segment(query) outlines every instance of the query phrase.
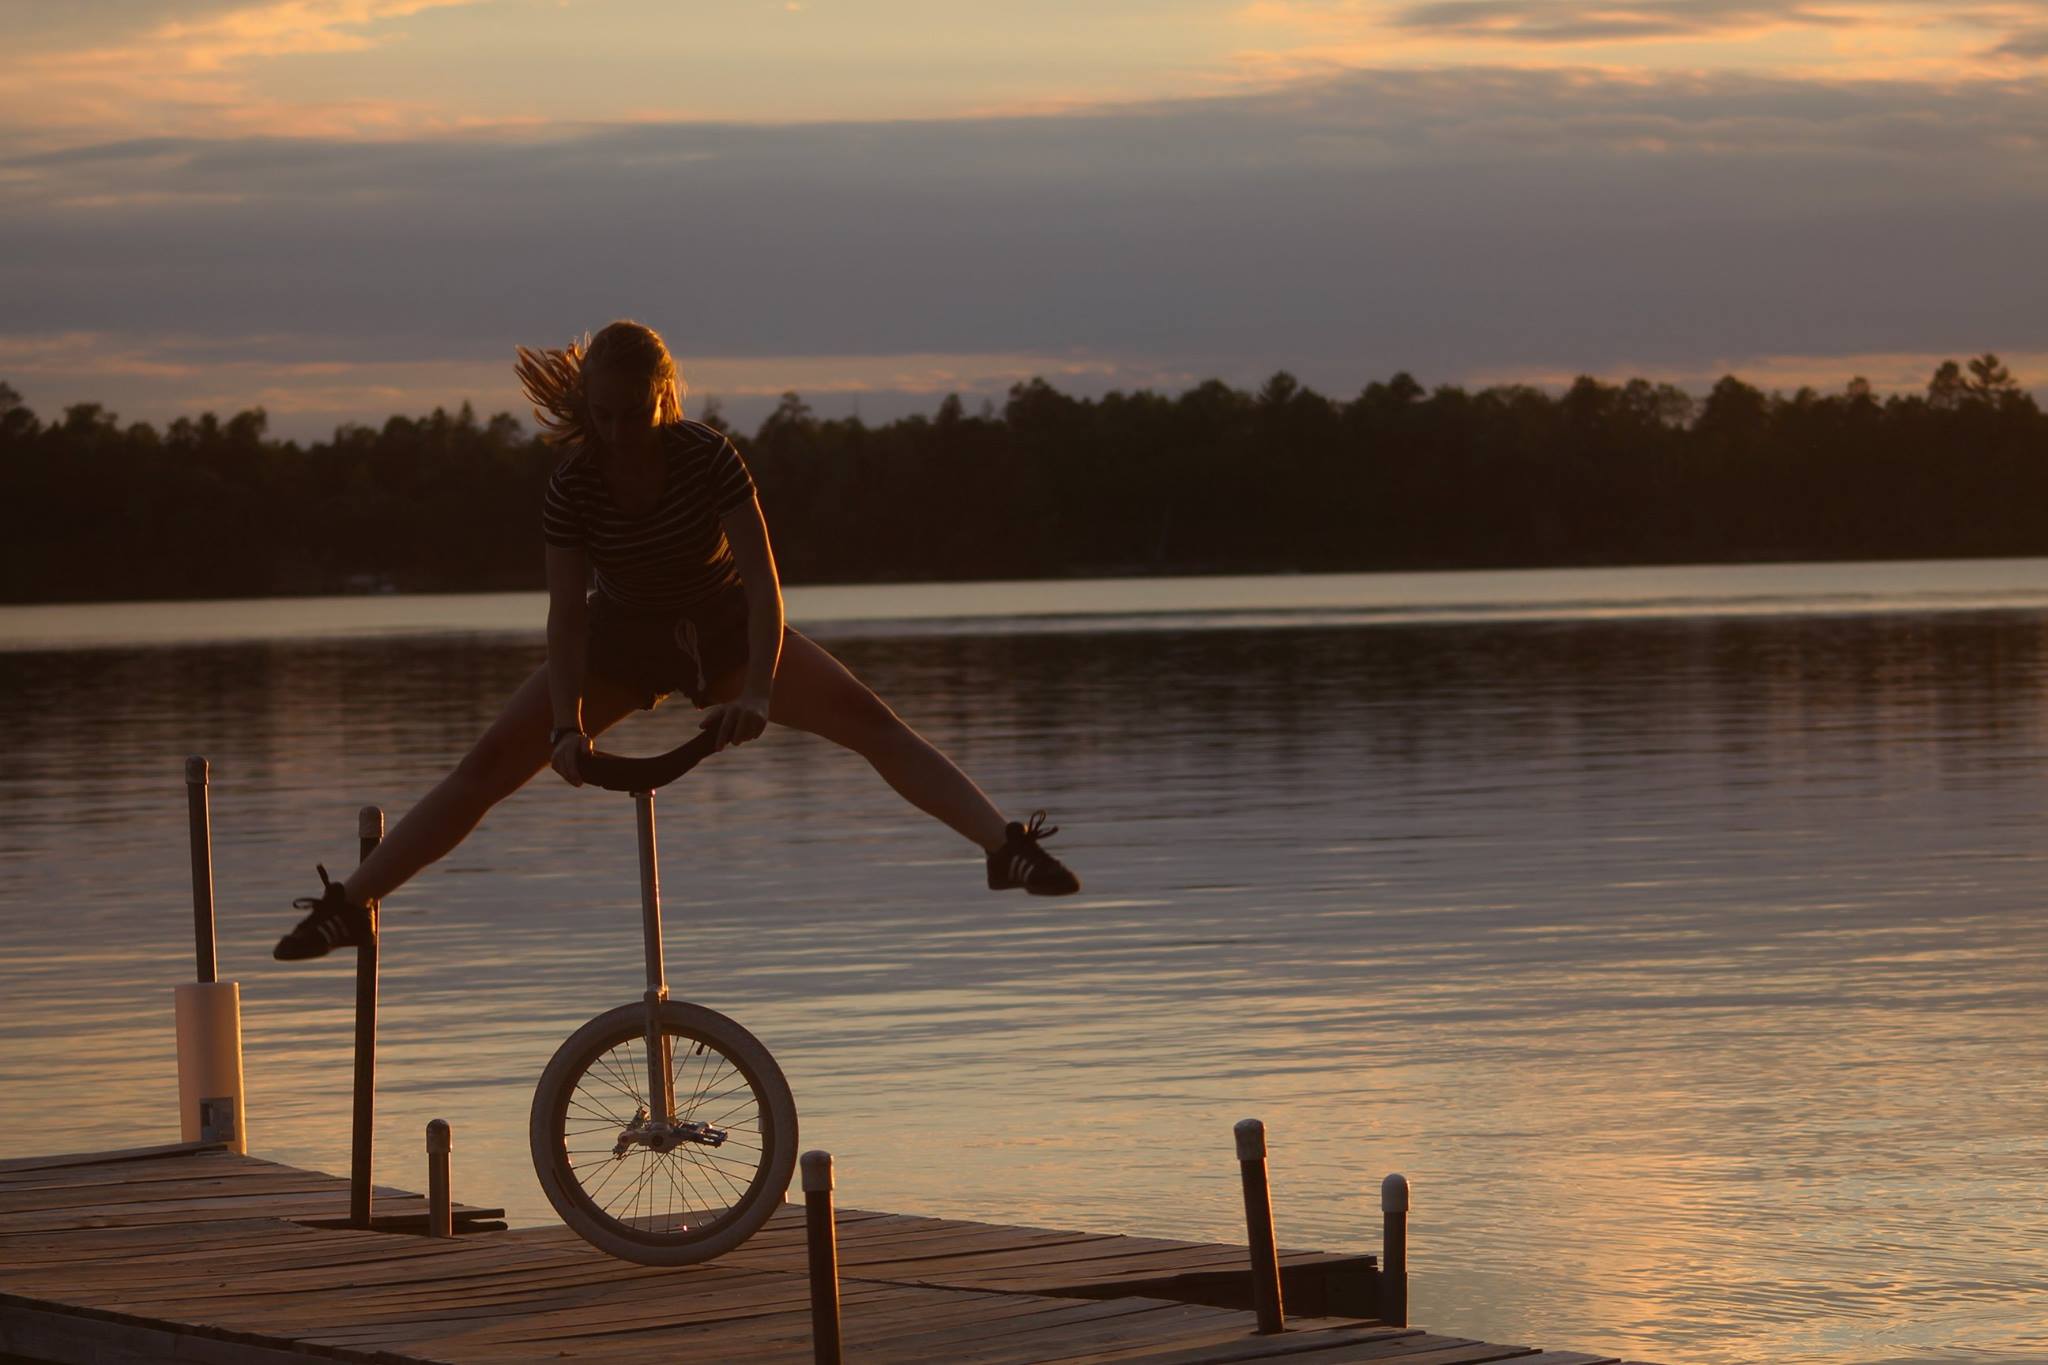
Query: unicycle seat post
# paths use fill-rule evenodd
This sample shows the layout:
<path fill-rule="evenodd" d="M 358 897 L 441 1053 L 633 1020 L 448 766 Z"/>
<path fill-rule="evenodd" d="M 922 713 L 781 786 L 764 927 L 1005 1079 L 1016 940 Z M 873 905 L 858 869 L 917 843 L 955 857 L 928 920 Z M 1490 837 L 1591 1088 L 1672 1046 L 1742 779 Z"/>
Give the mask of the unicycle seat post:
<path fill-rule="evenodd" d="M 670 1079 L 668 1044 L 660 1024 L 660 1006 L 667 998 L 661 926 L 660 894 L 653 791 L 637 791 L 631 794 L 636 805 L 646 963 L 647 1059 L 652 1117 L 663 1122 L 672 1120 L 673 1097 Z"/>
<path fill-rule="evenodd" d="M 667 994 L 662 938 L 660 893 L 653 792 L 634 792 L 633 797 L 636 806 L 647 979 L 647 990 L 658 998 L 665 999 Z"/>

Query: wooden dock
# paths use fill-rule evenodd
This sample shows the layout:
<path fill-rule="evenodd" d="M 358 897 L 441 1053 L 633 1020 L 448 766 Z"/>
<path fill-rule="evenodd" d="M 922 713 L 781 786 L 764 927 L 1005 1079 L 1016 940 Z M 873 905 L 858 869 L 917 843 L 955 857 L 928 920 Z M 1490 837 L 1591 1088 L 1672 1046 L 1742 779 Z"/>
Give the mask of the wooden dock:
<path fill-rule="evenodd" d="M 116 1365 L 153 1360 L 233 1365 L 327 1359 L 379 1362 L 500 1362 L 574 1359 L 704 1365 L 800 1364 L 813 1359 L 801 1204 L 788 1206 L 742 1249 L 712 1264 L 663 1270 L 625 1264 L 596 1251 L 559 1226 L 433 1238 L 347 1228 L 348 1180 L 198 1145 L 0 1161 L 0 1351 L 41 1360 Z M 1256 1336 L 1244 1248 L 843 1210 L 837 1212 L 846 1361 L 915 1365 L 1130 1362 L 1134 1365 L 1204 1365 L 1277 1359 L 1307 1365 L 1389 1362 L 1393 1365 L 1615 1365 L 1611 1357 L 1496 1345 L 1380 1324 L 1369 1317 L 1377 1270 L 1370 1257 L 1289 1251 L 1282 1256 L 1290 1319 L 1285 1334 Z M 379 1215 L 425 1220 L 420 1196 L 379 1188 Z M 465 1210 L 471 1229 L 489 1228 L 491 1210 Z"/>

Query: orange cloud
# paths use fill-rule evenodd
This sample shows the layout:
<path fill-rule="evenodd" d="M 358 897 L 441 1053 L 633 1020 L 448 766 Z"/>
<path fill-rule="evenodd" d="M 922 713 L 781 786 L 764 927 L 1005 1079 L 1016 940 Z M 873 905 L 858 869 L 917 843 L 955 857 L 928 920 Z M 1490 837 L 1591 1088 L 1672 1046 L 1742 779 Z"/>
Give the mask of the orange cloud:
<path fill-rule="evenodd" d="M 417 102 L 363 100 L 311 105 L 257 96 L 247 84 L 248 69 L 259 62 L 295 55 L 369 51 L 381 43 L 374 26 L 435 9 L 478 4 L 484 0 L 276 0 L 229 10 L 199 21 L 165 23 L 132 40 L 87 48 L 50 51 L 20 50 L 0 61 L 0 122 L 33 130 L 38 140 L 51 143 L 83 130 L 132 129 L 141 122 L 160 132 L 201 133 L 263 132 L 286 135 L 372 135 L 446 127 L 454 120 Z"/>

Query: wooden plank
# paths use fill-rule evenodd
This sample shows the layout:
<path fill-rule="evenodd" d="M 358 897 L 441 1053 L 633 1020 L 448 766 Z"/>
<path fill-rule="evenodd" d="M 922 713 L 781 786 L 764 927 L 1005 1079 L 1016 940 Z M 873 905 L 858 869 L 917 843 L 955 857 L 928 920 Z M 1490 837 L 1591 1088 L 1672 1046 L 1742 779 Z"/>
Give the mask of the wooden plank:
<path fill-rule="evenodd" d="M 445 1308 L 516 1308 L 522 1321 L 549 1312 L 592 1310 L 611 1304 L 632 1304 L 639 1293 L 608 1279 L 587 1279 L 524 1289 L 432 1297 L 380 1297 L 375 1304 L 361 1304 L 352 1315 L 364 1322 L 392 1322 L 428 1317 Z M 704 1312 L 718 1316 L 761 1304 L 796 1306 L 809 1303 L 809 1293 L 780 1274 L 753 1293 L 726 1284 Z M 676 1320 L 679 1309 L 668 1303 L 663 1320 Z"/>
<path fill-rule="evenodd" d="M 378 1304 L 396 1306 L 415 1301 L 440 1301 L 457 1292 L 465 1302 L 520 1300 L 536 1303 L 587 1287 L 604 1287 L 649 1279 L 660 1273 L 652 1268 L 626 1266 L 619 1262 L 586 1260 L 575 1263 L 531 1266 L 508 1265 L 451 1280 L 414 1281 L 388 1287 L 374 1296 Z"/>
<path fill-rule="evenodd" d="M 987 1257 L 1016 1251 L 1049 1261 L 1067 1250 L 1096 1245 L 1092 1240 L 1042 1235 L 1042 1240 L 1026 1243 L 1007 1229 L 993 1229 L 982 1233 L 960 1232 L 927 1233 L 840 1246 L 841 1267 L 861 1267 L 883 1265 L 912 1265 L 922 1262 L 957 1262 L 969 1257 Z"/>
<path fill-rule="evenodd" d="M 290 1222 L 261 1218 L 210 1222 L 203 1229 L 173 1225 L 145 1228 L 118 1227 L 15 1236 L 0 1234 L 0 1277 L 15 1269 L 30 1270 L 109 1258 L 144 1260 L 185 1250 L 198 1257 L 223 1248 L 253 1248 L 319 1235 Z"/>
<path fill-rule="evenodd" d="M 272 1314 L 302 1314 L 315 1311 L 324 1322 L 359 1319 L 362 1315 L 419 1305 L 414 1285 L 392 1285 L 395 1301 L 388 1304 L 380 1285 L 353 1285 L 343 1278 L 325 1287 L 273 1287 L 256 1280 L 242 1286 L 231 1281 L 213 1293 L 190 1293 L 170 1286 L 142 1296 L 111 1292 L 93 1304 L 98 1308 L 111 1308 L 139 1316 L 174 1313 L 189 1320 L 253 1320 Z M 460 1285 L 429 1279 L 423 1282 L 437 1291 L 429 1302 L 464 1302 Z"/>
<path fill-rule="evenodd" d="M 531 1343 L 605 1334 L 614 1328 L 633 1328 L 666 1323 L 684 1325 L 732 1320 L 796 1310 L 808 1311 L 808 1287 L 792 1277 L 767 1274 L 741 1294 L 722 1295 L 717 1300 L 693 1295 L 664 1303 L 653 1300 L 642 1290 L 636 1290 L 617 1303 L 598 1303 L 535 1313 L 486 1336 L 492 1341 Z M 893 1286 L 843 1286 L 842 1303 L 886 1296 L 900 1296 L 903 1291 Z"/>
<path fill-rule="evenodd" d="M 1456 1348 L 1472 1344 L 1461 1339 L 1436 1336 L 1417 1329 L 1390 1328 L 1377 1325 L 1330 1325 L 1314 1320 L 1293 1326 L 1281 1335 L 1257 1335 L 1251 1315 L 1242 1315 L 1247 1327 L 1237 1339 L 1215 1344 L 1165 1351 L 1143 1358 L 1147 1365 L 1222 1365 L 1226 1362 L 1299 1359 L 1302 1365 L 1318 1365 L 1379 1359 L 1401 1362 L 1418 1352 Z"/>
<path fill-rule="evenodd" d="M 248 1163 L 223 1154 L 205 1159 L 157 1160 L 99 1167 L 71 1168 L 29 1173 L 0 1183 L 0 1197 L 61 1190 L 103 1191 L 112 1188 L 142 1188 L 163 1183 L 199 1180 L 226 1180 L 288 1177 L 304 1180 L 329 1180 L 337 1178 L 324 1173 L 264 1163 Z"/>
<path fill-rule="evenodd" d="M 647 1359 L 671 1361 L 701 1359 L 749 1363 L 775 1351 L 793 1348 L 809 1349 L 812 1322 L 808 1303 L 776 1314 L 755 1314 L 737 1322 L 712 1322 L 679 1326 L 660 1322 L 641 1322 L 625 1330 L 582 1335 L 593 1344 L 602 1342 L 604 1359 L 624 1361 Z M 886 1295 L 864 1294 L 842 1302 L 849 1315 L 857 1313 L 863 1300 L 877 1297 L 900 1298 L 905 1292 L 898 1290 Z M 560 1339 L 551 1339 L 544 1344 L 549 1348 L 558 1347 Z"/>
<path fill-rule="evenodd" d="M 1048 1285 L 1086 1283 L 1101 1279 L 1168 1275 L 1176 1272 L 1246 1264 L 1242 1249 L 1163 1251 L 1152 1248 L 1134 1248 L 1115 1240 L 965 1253 L 942 1268 L 921 1265 L 918 1260 L 886 1261 L 861 1267 L 865 1275 L 929 1276 L 939 1268 L 938 1279 L 921 1280 L 961 1287 L 980 1287 L 979 1282 L 991 1277 L 1010 1281 L 1027 1274 Z"/>
<path fill-rule="evenodd" d="M 629 1300 L 609 1305 L 596 1319 L 535 1335 L 527 1323 L 514 1323 L 468 1335 L 434 1338 L 432 1352 L 442 1359 L 536 1358 L 595 1346 L 605 1360 L 628 1360 L 645 1356 L 668 1360 L 752 1361 L 767 1343 L 800 1339 L 807 1342 L 811 1323 L 808 1300 L 792 1300 L 773 1311 L 757 1305 L 738 1317 L 716 1317 L 685 1323 L 664 1320 L 659 1306 Z M 881 1285 L 848 1292 L 844 1302 L 855 1308 L 865 1299 L 900 1296 L 904 1293 Z"/>
<path fill-rule="evenodd" d="M 224 1143 L 181 1143 L 177 1143 L 93 1153 L 48 1154 L 0 1160 L 0 1175 L 12 1175 L 24 1172 L 51 1170 L 65 1167 L 102 1165 L 216 1151 L 225 1153 L 228 1149 Z"/>
<path fill-rule="evenodd" d="M 0 1192 L 0 1216 L 12 1220 L 13 1215 L 81 1209 L 97 1209 L 109 1212 L 223 1199 L 250 1200 L 337 1192 L 337 1183 L 315 1177 L 246 1176 L 157 1182 L 119 1186 L 119 1195 L 110 1195 L 108 1186 L 88 1186 L 33 1190 L 14 1193 Z M 339 1192 L 346 1194 L 346 1182 L 340 1182 Z"/>
<path fill-rule="evenodd" d="M 1241 1253 L 1227 1265 L 1177 1269 L 1163 1276 L 1139 1273 L 1047 1276 L 1026 1279 L 1014 1286 L 1027 1292 L 1063 1294 L 1094 1298 L 1131 1295 L 1163 1298 L 1247 1311 L 1255 1307 L 1252 1279 Z M 1378 1308 L 1378 1268 L 1369 1257 L 1351 1261 L 1337 1260 L 1308 1265 L 1283 1265 L 1281 1271 L 1285 1298 L 1290 1310 L 1300 1317 L 1374 1318 Z"/>
<path fill-rule="evenodd" d="M 175 1332 L 160 1328 L 33 1309 L 0 1306 L 0 1352 L 65 1365 L 158 1365 L 172 1361 L 194 1365 L 306 1365 L 313 1353 L 241 1341 Z"/>
<path fill-rule="evenodd" d="M 1125 1311 L 1141 1311 L 1141 1304 L 1090 1305 L 1086 1302 L 1018 1295 L 994 1295 L 980 1301 L 991 1306 L 965 1324 L 972 1331 L 963 1332 L 961 1324 L 949 1318 L 935 1317 L 927 1323 L 910 1323 L 909 1329 L 881 1338 L 876 1345 L 876 1357 L 905 1365 L 929 1361 L 937 1365 L 950 1360 L 963 1336 L 998 1335 L 1005 1337 L 1026 1334 L 1043 1325 L 1121 1315 Z"/>
<path fill-rule="evenodd" d="M 809 1304 L 808 1286 L 799 1287 L 793 1277 L 776 1276 L 764 1287 L 761 1295 L 735 1304 L 722 1300 L 679 1312 L 674 1305 L 651 1301 L 643 1295 L 536 1316 L 505 1332 L 504 1340 L 534 1341 L 593 1336 L 619 1337 L 665 1331 L 716 1328 L 721 1334 L 738 1337 L 748 1334 L 757 1323 L 798 1315 L 808 1322 Z M 919 1292 L 896 1286 L 870 1284 L 842 1286 L 842 1312 L 876 1301 L 905 1302 Z"/>
<path fill-rule="evenodd" d="M 237 1243 L 195 1254 L 183 1265 L 173 1253 L 159 1253 L 145 1261 L 106 1257 L 76 1265 L 58 1264 L 0 1274 L 0 1283 L 26 1291 L 73 1283 L 83 1288 L 104 1281 L 126 1291 L 141 1293 L 162 1285 L 201 1285 L 242 1277 L 374 1266 L 394 1262 L 414 1262 L 423 1258 L 463 1256 L 468 1238 L 449 1242 L 423 1238 L 374 1237 L 356 1233 L 345 1240 L 288 1241 L 270 1245 Z M 524 1265 L 527 1256 L 490 1256 L 491 1264 Z"/>
<path fill-rule="evenodd" d="M 62 1278 L 75 1272 L 79 1283 L 92 1283 L 102 1276 L 110 1276 L 129 1288 L 142 1288 L 161 1283 L 203 1283 L 220 1278 L 331 1266 L 367 1264 L 422 1254 L 408 1248 L 317 1243 L 281 1238 L 268 1240 L 244 1237 L 201 1247 L 182 1257 L 175 1250 L 159 1249 L 127 1255 L 103 1255 L 89 1260 L 0 1272 L 0 1284 L 29 1285 L 67 1282 Z M 393 1243 L 429 1240 L 388 1238 Z"/>
<path fill-rule="evenodd" d="M 564 1264 L 559 1253 L 504 1253 L 495 1248 L 475 1247 L 473 1239 L 418 1238 L 377 1238 L 392 1245 L 329 1245 L 309 1248 L 305 1254 L 244 1257 L 225 1262 L 215 1259 L 192 1266 L 190 1275 L 180 1276 L 173 1267 L 138 1284 L 121 1275 L 117 1283 L 145 1292 L 166 1284 L 200 1286 L 226 1280 L 247 1284 L 259 1281 L 278 1290 L 343 1285 L 361 1288 L 383 1283 L 416 1283 L 426 1276 L 444 1279 L 529 1267 Z M 620 1274 L 642 1269 L 613 1263 Z M 596 1255 L 594 1251 L 574 1263 L 588 1263 Z"/>
<path fill-rule="evenodd" d="M 970 1324 L 976 1332 L 1028 1330 L 1031 1320 L 1043 1314 L 1070 1311 L 1076 1306 L 1070 1301 L 1015 1295 L 962 1293 L 949 1290 L 945 1299 L 921 1295 L 910 1309 L 893 1312 L 864 1312 L 847 1320 L 849 1331 L 862 1338 L 901 1343 L 925 1336 L 953 1337 L 959 1333 L 959 1324 Z"/>
<path fill-rule="evenodd" d="M 469 1288 L 488 1281 L 482 1276 L 459 1278 L 440 1273 L 449 1269 L 444 1257 L 431 1262 L 400 1266 L 380 1265 L 374 1275 L 354 1276 L 345 1272 L 327 1276 L 292 1274 L 282 1277 L 241 1277 L 224 1282 L 217 1288 L 157 1286 L 141 1294 L 118 1293 L 103 1306 L 118 1306 L 124 1311 L 147 1313 L 169 1308 L 192 1314 L 214 1314 L 226 1312 L 259 1313 L 273 1305 L 302 1303 L 315 1290 L 320 1297 L 343 1300 L 343 1306 L 332 1311 L 354 1313 L 369 1311 L 382 1301 L 382 1292 L 412 1295 L 423 1285 L 432 1285 L 447 1300 L 456 1300 Z M 762 1272 L 730 1271 L 726 1277 L 757 1275 Z"/>
<path fill-rule="evenodd" d="M 129 1210 L 52 1211 L 8 1216 L 10 1230 L 41 1232 L 123 1226 L 141 1226 L 182 1222 L 205 1222 L 247 1218 L 257 1214 L 291 1220 L 334 1215 L 338 1200 L 345 1209 L 346 1190 L 323 1194 L 219 1199 L 144 1206 Z M 424 1197 L 395 1197 L 378 1201 L 393 1211 L 425 1211 Z"/>
<path fill-rule="evenodd" d="M 864 1211 L 853 1217 L 842 1214 L 835 1218 L 836 1236 L 842 1246 L 869 1245 L 895 1238 L 958 1230 L 936 1220 L 913 1215 L 900 1215 Z M 732 1255 L 749 1259 L 800 1256 L 806 1234 L 806 1226 L 800 1205 L 784 1205 L 758 1233 Z"/>
<path fill-rule="evenodd" d="M 114 1188 L 130 1184 L 144 1184 L 163 1179 L 182 1179 L 288 1173 L 294 1168 L 281 1168 L 272 1163 L 250 1163 L 227 1152 L 205 1152 L 175 1157 L 142 1159 L 129 1162 L 34 1171 L 0 1178 L 0 1191 L 15 1193 L 38 1189 L 83 1186 Z M 304 1178 L 326 1178 L 321 1172 L 297 1171 Z"/>
<path fill-rule="evenodd" d="M 1077 1349 L 1096 1349 L 1104 1339 L 1149 1343 L 1154 1350 L 1161 1344 L 1158 1332 L 1170 1322 L 1154 1315 L 1187 1307 L 1154 1300 L 1088 1301 L 1047 1299 L 1025 1296 L 1024 1301 L 1042 1305 L 1041 1311 L 1005 1320 L 1000 1331 L 991 1333 L 943 1326 L 937 1330 L 905 1334 L 888 1340 L 877 1356 L 896 1365 L 965 1365 L 969 1361 L 1006 1360 L 1045 1361 Z"/>
<path fill-rule="evenodd" d="M 1257 1336 L 1255 1318 L 1241 1313 L 1223 1312 L 1214 1327 L 1201 1334 L 1184 1336 L 1168 1350 L 1157 1343 L 1115 1348 L 1056 1358 L 1060 1365 L 1081 1361 L 1096 1362 L 1142 1359 L 1148 1365 L 1167 1354 L 1184 1355 L 1191 1360 L 1203 1360 L 1202 1351 L 1259 1351 L 1260 1344 L 1274 1340 Z M 1333 1337 L 1333 1344 L 1379 1345 L 1394 1350 L 1417 1350 L 1415 1342 L 1426 1335 L 1417 1330 L 1386 1327 L 1327 1326 L 1316 1320 L 1296 1321 L 1289 1335 L 1318 1334 Z"/>
<path fill-rule="evenodd" d="M 1529 1347 L 1499 1346 L 1467 1339 L 1450 1338 L 1424 1333 L 1411 1338 L 1384 1342 L 1348 1342 L 1338 1338 L 1306 1352 L 1290 1354 L 1281 1359 L 1303 1365 L 1410 1365 L 1481 1365 L 1489 1361 L 1516 1360 L 1531 1353 Z M 1336 1338 L 1336 1333 L 1324 1334 Z"/>
<path fill-rule="evenodd" d="M 1182 1276 L 1204 1269 L 1218 1269 L 1230 1274 L 1240 1267 L 1189 1267 L 1159 1262 L 1153 1252 L 1136 1258 L 1105 1258 L 1090 1269 L 1067 1265 L 1050 1267 L 1000 1254 L 985 1258 L 991 1261 L 889 1263 L 854 1268 L 846 1273 L 859 1278 L 892 1279 L 938 1287 L 997 1290 L 1093 1298 L 1114 1297 L 1123 1292 L 1142 1294 L 1144 1290 L 1125 1286 L 1152 1285 L 1165 1289 Z M 1178 1298 L 1183 1296 L 1161 1292 L 1154 1297 Z"/>
<path fill-rule="evenodd" d="M 870 1225 L 848 1228 L 847 1235 L 839 1240 L 843 1251 L 871 1257 L 899 1254 L 909 1256 L 933 1249 L 941 1251 L 957 1245 L 1004 1245 L 1021 1249 L 1045 1245 L 1074 1245 L 1111 1240 L 1084 1233 L 1030 1232 L 1006 1227 L 969 1225 L 943 1228 L 911 1227 L 875 1230 Z"/>
<path fill-rule="evenodd" d="M 1388 1361 L 1392 1365 L 1483 1365 L 1487 1362 L 1506 1361 L 1520 1361 L 1534 1355 L 1533 1348 L 1518 1346 L 1503 1346 L 1474 1341 L 1453 1347 L 1417 1348 L 1400 1352 L 1375 1354 L 1367 1352 L 1359 1352 L 1329 1357 L 1311 1356 L 1302 1365 L 1319 1365 L 1326 1359 L 1349 1365 L 1365 1362 Z"/>
<path fill-rule="evenodd" d="M 1031 1331 L 997 1336 L 969 1336 L 957 1343 L 950 1358 L 960 1365 L 1024 1365 L 1065 1355 L 1084 1354 L 1134 1343 L 1148 1343 L 1156 1349 L 1171 1347 L 1177 1340 L 1201 1337 L 1213 1329 L 1219 1310 L 1161 1301 L 1133 1300 L 1093 1301 L 1098 1308 L 1131 1310 L 1119 1312 L 1061 1314 L 1058 1320 L 1035 1321 Z"/>

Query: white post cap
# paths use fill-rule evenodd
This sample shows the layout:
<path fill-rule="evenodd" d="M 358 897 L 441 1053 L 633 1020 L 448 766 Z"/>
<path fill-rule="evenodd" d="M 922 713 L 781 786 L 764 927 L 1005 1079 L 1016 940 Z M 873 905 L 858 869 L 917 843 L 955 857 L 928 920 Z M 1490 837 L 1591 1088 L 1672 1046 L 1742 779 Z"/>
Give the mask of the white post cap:
<path fill-rule="evenodd" d="M 827 1151 L 815 1149 L 803 1154 L 800 1159 L 802 1186 L 806 1194 L 832 1191 L 835 1187 L 832 1155 Z"/>
<path fill-rule="evenodd" d="M 1410 1207 L 1410 1191 L 1407 1179 L 1398 1172 L 1386 1176 L 1382 1184 L 1381 1199 L 1383 1212 L 1407 1213 Z"/>

